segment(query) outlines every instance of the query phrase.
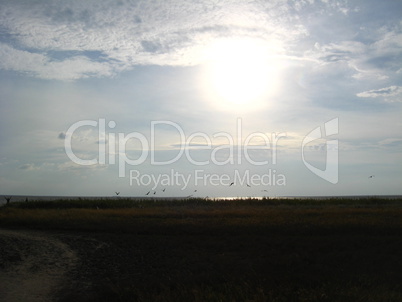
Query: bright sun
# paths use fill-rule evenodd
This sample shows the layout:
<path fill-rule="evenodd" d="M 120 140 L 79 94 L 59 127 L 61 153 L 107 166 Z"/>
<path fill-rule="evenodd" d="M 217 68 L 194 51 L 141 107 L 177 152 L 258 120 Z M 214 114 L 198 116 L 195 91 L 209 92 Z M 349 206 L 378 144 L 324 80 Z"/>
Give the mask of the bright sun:
<path fill-rule="evenodd" d="M 268 97 L 273 95 L 278 90 L 278 81 L 280 65 L 273 57 L 274 50 L 266 45 L 262 41 L 250 39 L 225 39 L 215 43 L 208 48 L 207 55 L 208 63 L 205 74 L 205 88 L 208 92 L 208 97 L 212 99 L 214 104 L 226 109 L 258 109 L 266 103 Z"/>

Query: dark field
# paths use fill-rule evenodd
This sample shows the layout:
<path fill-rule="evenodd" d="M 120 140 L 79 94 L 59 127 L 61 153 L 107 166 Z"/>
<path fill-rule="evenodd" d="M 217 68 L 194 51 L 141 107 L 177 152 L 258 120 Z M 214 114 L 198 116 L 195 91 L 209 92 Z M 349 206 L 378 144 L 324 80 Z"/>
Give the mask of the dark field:
<path fill-rule="evenodd" d="M 264 200 L 207 201 L 201 199 L 161 201 L 120 199 L 112 200 L 68 200 L 49 202 L 29 202 L 13 203 L 0 209 L 0 227 L 18 229 L 37 229 L 51 233 L 75 250 L 80 261 L 69 274 L 69 280 L 58 294 L 59 301 L 402 301 L 402 199 L 363 198 L 365 199 L 287 200 L 268 199 Z"/>

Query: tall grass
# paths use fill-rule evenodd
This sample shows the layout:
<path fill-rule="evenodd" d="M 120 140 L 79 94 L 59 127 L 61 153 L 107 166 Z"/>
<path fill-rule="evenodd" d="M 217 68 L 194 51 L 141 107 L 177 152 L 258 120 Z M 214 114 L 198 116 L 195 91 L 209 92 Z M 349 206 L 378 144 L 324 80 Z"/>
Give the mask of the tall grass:
<path fill-rule="evenodd" d="M 0 227 L 16 227 L 63 231 L 63 239 L 75 246 L 80 256 L 80 278 L 91 278 L 92 287 L 84 290 L 91 292 L 92 298 L 81 297 L 73 287 L 63 301 L 162 301 L 318 301 L 402 301 L 402 263 L 399 256 L 402 245 L 402 199 L 363 198 L 359 199 L 261 199 L 211 200 L 201 199 L 173 200 L 116 198 L 100 200 L 83 199 L 48 201 L 15 202 L 0 208 Z M 77 239 L 83 233 L 96 241 Z M 108 243 L 94 248 L 94 241 Z"/>
<path fill-rule="evenodd" d="M 166 226 L 183 225 L 194 226 L 245 227 L 249 226 L 272 227 L 290 227 L 299 226 L 303 228 L 314 227 L 351 226 L 355 227 L 362 226 L 366 227 L 375 226 L 402 226 L 402 200 L 398 199 L 393 200 L 374 198 L 362 199 L 326 199 L 322 200 L 310 199 L 247 199 L 225 200 L 190 199 L 170 200 L 146 199 L 142 200 L 126 199 L 109 200 L 73 199 L 49 201 L 15 202 L 0 208 L 0 226 L 19 226 L 58 229 L 76 229 L 105 231 L 120 230 L 127 231 L 143 226 Z"/>
<path fill-rule="evenodd" d="M 174 206 L 231 206 L 231 207 L 240 205 L 269 206 L 326 206 L 330 205 L 361 206 L 402 205 L 402 198 L 383 198 L 374 196 L 372 197 L 350 198 L 335 197 L 333 198 L 268 198 L 245 198 L 223 199 L 204 198 L 170 199 L 146 198 L 142 199 L 136 198 L 115 198 L 95 199 L 87 198 L 61 199 L 49 201 L 37 200 L 26 202 L 14 202 L 6 205 L 10 207 L 31 209 L 46 208 L 62 209 L 71 208 L 91 208 L 95 209 L 130 208 L 137 208 L 161 206 L 169 207 Z"/>

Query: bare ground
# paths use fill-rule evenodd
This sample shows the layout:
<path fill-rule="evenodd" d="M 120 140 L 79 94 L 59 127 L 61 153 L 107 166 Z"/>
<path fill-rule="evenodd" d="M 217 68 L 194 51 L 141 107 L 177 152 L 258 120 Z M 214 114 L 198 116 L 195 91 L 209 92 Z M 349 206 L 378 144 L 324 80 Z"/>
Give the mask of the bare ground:
<path fill-rule="evenodd" d="M 10 230 L 0 229 L 0 301 L 29 301 L 36 302 L 53 301 L 61 288 L 65 286 L 67 273 L 76 267 L 78 260 L 76 253 L 66 244 L 61 241 L 51 234 L 37 231 L 17 230 Z"/>
<path fill-rule="evenodd" d="M 135 229 L 110 232 L 73 230 L 57 231 L 35 231 L 20 229 L 8 230 L 0 228 L 0 301 L 56 301 L 60 302 L 144 301 L 344 301 L 402 301 L 402 261 L 400 255 L 402 240 L 400 227 L 345 226 L 319 227 L 315 225 L 302 227 L 297 226 L 281 227 L 221 226 L 217 221 L 214 226 L 189 224 L 168 226 L 139 222 Z"/>

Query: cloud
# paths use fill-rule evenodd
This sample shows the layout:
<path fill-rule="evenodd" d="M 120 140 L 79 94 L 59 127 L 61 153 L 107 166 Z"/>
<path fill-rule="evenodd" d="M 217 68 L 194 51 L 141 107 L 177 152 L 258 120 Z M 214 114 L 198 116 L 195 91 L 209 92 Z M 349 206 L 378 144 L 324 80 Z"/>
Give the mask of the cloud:
<path fill-rule="evenodd" d="M 330 65 L 343 64 L 354 73 L 353 77 L 359 80 L 370 78 L 384 80 L 390 77 L 389 71 L 394 70 L 402 58 L 400 50 L 402 46 L 402 24 L 366 30 L 369 36 L 357 40 L 364 30 L 347 17 L 359 10 L 343 0 L 335 1 L 319 0 L 287 1 L 280 0 L 268 1 L 256 1 L 228 0 L 213 4 L 208 1 L 199 2 L 175 0 L 153 2 L 140 0 L 135 2 L 106 0 L 100 1 L 78 1 L 26 2 L 11 1 L 3 4 L 0 13 L 0 30 L 5 38 L 0 39 L 0 68 L 24 73 L 31 76 L 45 79 L 72 80 L 93 77 L 112 77 L 126 70 L 130 70 L 139 65 L 188 66 L 203 64 L 205 59 L 205 47 L 216 39 L 238 36 L 255 38 L 275 46 L 275 55 L 295 59 L 303 59 Z M 343 41 L 337 40 L 338 36 L 331 37 L 332 43 L 326 37 L 322 37 L 324 32 L 315 33 L 316 28 L 339 27 L 338 34 L 348 37 Z M 313 48 L 307 51 L 303 47 L 314 44 Z M 334 16 L 346 22 L 342 25 Z"/>
<path fill-rule="evenodd" d="M 342 41 L 339 43 L 333 43 L 321 45 L 318 41 L 314 46 L 315 50 L 312 55 L 316 57 L 319 61 L 328 63 L 340 61 L 347 61 L 354 57 L 355 57 L 365 52 L 366 47 L 363 43 L 356 41 Z"/>
<path fill-rule="evenodd" d="M 400 148 L 402 145 L 402 138 L 386 138 L 388 139 L 381 140 L 379 143 L 380 146 L 387 148 L 394 148 L 398 150 L 398 151 L 400 150 L 396 148 Z"/>
<path fill-rule="evenodd" d="M 32 76 L 45 79 L 74 80 L 93 76 L 98 77 L 110 77 L 124 70 L 129 70 L 137 65 L 159 65 L 184 66 L 202 64 L 202 49 L 216 38 L 242 35 L 270 41 L 292 41 L 307 34 L 305 29 L 295 15 L 283 13 L 289 11 L 289 6 L 281 0 L 265 2 L 223 1 L 218 4 L 212 5 L 207 1 L 197 2 L 176 1 L 152 2 L 147 1 L 127 2 L 108 1 L 55 1 L 50 4 L 38 1 L 34 3 L 10 2 L 3 4 L 0 14 L 0 29 L 7 34 L 8 39 L 2 39 L 0 46 L 0 68 L 22 72 Z"/>
<path fill-rule="evenodd" d="M 56 169 L 62 171 L 93 171 L 104 170 L 108 168 L 108 165 L 94 164 L 96 165 L 80 165 L 70 161 L 68 162 L 60 163 L 56 164 Z"/>
<path fill-rule="evenodd" d="M 99 77 L 102 76 L 110 76 L 114 74 L 114 70 L 118 68 L 118 64 L 100 63 L 83 56 L 77 56 L 60 61 L 53 61 L 43 53 L 34 53 L 23 50 L 16 49 L 4 43 L 0 43 L 0 68 L 6 70 L 13 70 L 44 79 L 71 80 L 82 78 L 86 78 L 95 75 Z"/>
<path fill-rule="evenodd" d="M 107 144 L 108 143 L 108 139 L 104 138 L 105 139 L 98 140 L 97 139 L 96 144 L 103 145 Z"/>
<path fill-rule="evenodd" d="M 335 63 L 338 68 L 342 66 L 353 72 L 352 77 L 358 80 L 368 79 L 379 80 L 387 80 L 396 71 L 392 70 L 397 66 L 395 59 L 395 55 L 389 53 L 389 51 L 385 48 L 380 49 L 376 43 L 371 44 L 358 41 L 339 41 L 341 42 L 325 44 L 315 43 L 314 49 L 306 52 L 305 56 L 312 59 L 322 65 L 328 65 L 334 67 Z"/>
<path fill-rule="evenodd" d="M 356 64 L 360 69 L 365 70 L 367 74 L 374 73 L 382 75 L 383 79 L 395 75 L 400 67 L 400 63 L 402 59 L 402 55 L 401 51 L 402 47 L 402 23 L 393 28 L 383 28 L 379 29 L 376 34 L 377 38 L 374 43 L 368 44 L 367 52 L 363 56 L 356 59 Z"/>
<path fill-rule="evenodd" d="M 25 170 L 30 171 L 39 169 L 33 164 L 24 164 L 18 167 L 21 170 Z"/>
<path fill-rule="evenodd" d="M 141 46 L 143 47 L 144 51 L 152 53 L 157 53 L 162 51 L 163 49 L 162 45 L 160 43 L 151 41 L 141 41 Z"/>
<path fill-rule="evenodd" d="M 59 132 L 58 139 L 64 140 L 66 138 L 66 134 L 64 132 L 61 132 L 60 134 Z"/>
<path fill-rule="evenodd" d="M 392 12 L 387 11 L 387 2 L 383 5 L 379 5 L 375 8 L 379 12 L 372 12 L 366 8 L 362 13 L 355 12 L 362 21 L 358 23 L 345 19 L 347 26 L 333 22 L 332 26 L 339 28 L 339 34 L 335 31 L 329 42 L 322 42 L 328 40 L 320 36 L 315 36 L 316 41 L 314 47 L 304 52 L 304 57 L 313 60 L 320 65 L 335 68 L 345 68 L 354 73 L 350 76 L 356 80 L 385 81 L 393 78 L 400 71 L 400 63 L 402 59 L 402 21 L 396 19 Z M 385 26 L 378 27 L 384 21 L 372 17 L 375 13 L 379 15 L 386 14 L 389 19 Z M 346 37 L 348 39 L 340 40 L 338 39 Z"/>
<path fill-rule="evenodd" d="M 367 98 L 374 98 L 383 97 L 385 102 L 402 102 L 402 86 L 389 86 L 389 87 L 373 90 L 365 91 L 357 94 L 358 97 Z"/>

